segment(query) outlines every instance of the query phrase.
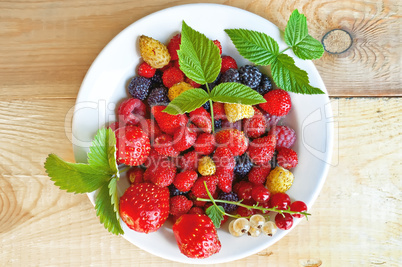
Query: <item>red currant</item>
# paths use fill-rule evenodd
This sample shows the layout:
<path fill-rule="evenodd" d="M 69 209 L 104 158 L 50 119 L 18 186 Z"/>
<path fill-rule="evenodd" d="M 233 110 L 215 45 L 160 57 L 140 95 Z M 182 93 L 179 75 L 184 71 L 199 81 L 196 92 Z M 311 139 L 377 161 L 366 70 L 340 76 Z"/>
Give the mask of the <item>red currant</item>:
<path fill-rule="evenodd" d="M 270 197 L 270 193 L 266 187 L 265 189 L 265 186 L 261 184 L 257 184 L 259 185 L 254 185 L 254 186 L 251 193 L 254 200 L 260 203 L 266 203 L 268 202 Z"/>
<path fill-rule="evenodd" d="M 290 210 L 293 211 L 302 212 L 307 211 L 307 206 L 304 202 L 300 201 L 294 201 L 290 206 Z M 300 218 L 304 216 L 305 215 L 299 214 L 292 214 L 292 216 L 296 218 Z"/>
<path fill-rule="evenodd" d="M 253 199 L 252 198 L 252 194 L 253 184 L 249 182 L 244 182 L 238 189 L 238 193 L 237 193 L 239 198 L 245 200 Z"/>
<path fill-rule="evenodd" d="M 293 223 L 293 218 L 290 214 L 286 213 L 282 214 L 278 213 L 275 217 L 275 221 L 276 225 L 279 229 L 286 230 L 290 229 L 292 227 Z"/>
<path fill-rule="evenodd" d="M 253 210 L 243 207 L 238 207 L 236 211 L 237 211 L 237 215 L 238 214 L 242 217 L 248 217 L 254 214 Z"/>
<path fill-rule="evenodd" d="M 281 210 L 286 210 L 291 203 L 290 197 L 285 193 L 277 193 L 272 196 L 270 201 L 271 205 L 271 207 L 276 207 Z"/>

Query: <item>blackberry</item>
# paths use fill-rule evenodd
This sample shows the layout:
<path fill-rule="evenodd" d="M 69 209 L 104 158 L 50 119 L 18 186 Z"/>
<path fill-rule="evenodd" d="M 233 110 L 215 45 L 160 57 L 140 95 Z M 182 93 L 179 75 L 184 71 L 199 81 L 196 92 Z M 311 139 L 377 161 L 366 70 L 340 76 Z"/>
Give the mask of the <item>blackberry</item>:
<path fill-rule="evenodd" d="M 272 82 L 270 78 L 264 74 L 262 74 L 262 78 L 259 86 L 255 89 L 259 94 L 264 95 L 273 89 L 273 87 Z"/>
<path fill-rule="evenodd" d="M 222 192 L 218 195 L 218 199 L 223 200 L 236 202 L 240 200 L 239 199 L 236 193 L 232 192 L 228 193 Z M 223 207 L 226 213 L 230 213 L 236 210 L 237 209 L 237 205 L 233 204 L 223 203 L 217 203 L 217 205 L 219 205 Z"/>
<path fill-rule="evenodd" d="M 149 106 L 162 105 L 166 105 L 170 102 L 168 96 L 168 89 L 164 87 L 158 87 L 160 88 L 156 88 L 151 91 L 148 98 L 148 102 Z"/>
<path fill-rule="evenodd" d="M 151 84 L 151 80 L 141 76 L 135 76 L 131 81 L 128 87 L 128 90 L 131 96 L 136 99 L 145 100 L 149 93 L 150 86 Z"/>
<path fill-rule="evenodd" d="M 169 191 L 170 193 L 170 197 L 181 195 L 186 195 L 186 192 L 183 192 L 178 189 L 172 184 L 168 186 Z"/>
<path fill-rule="evenodd" d="M 238 180 L 242 180 L 247 177 L 248 174 L 251 170 L 253 166 L 253 164 L 247 153 L 242 154 L 244 155 L 238 156 L 236 158 L 236 164 L 234 170 L 235 175 Z"/>
<path fill-rule="evenodd" d="M 210 103 L 208 100 L 207 103 L 206 101 L 204 105 L 203 103 L 203 107 L 209 112 L 210 112 Z"/>
<path fill-rule="evenodd" d="M 218 85 L 221 77 L 221 73 L 219 73 L 215 81 L 211 83 L 208 83 L 209 90 L 212 91 L 213 88 L 217 85 Z M 201 89 L 205 89 L 203 90 L 207 91 L 206 86 L 207 85 L 203 85 L 202 84 Z"/>
<path fill-rule="evenodd" d="M 275 150 L 272 158 L 270 162 L 271 166 L 271 169 L 273 169 L 277 167 L 278 166 L 277 159 L 277 154 L 278 154 L 277 150 Z"/>
<path fill-rule="evenodd" d="M 216 131 L 222 128 L 222 120 L 218 119 L 220 120 L 214 120 L 214 127 L 215 131 Z"/>
<path fill-rule="evenodd" d="M 153 77 L 151 79 L 150 77 L 151 83 L 151 88 L 157 88 L 163 86 L 162 73 L 163 75 L 162 71 L 158 70 L 157 69 Z"/>
<path fill-rule="evenodd" d="M 223 74 L 222 75 L 220 79 L 220 83 L 229 82 L 240 82 L 240 78 L 239 71 L 236 69 L 232 69 L 232 68 L 228 70 Z"/>
<path fill-rule="evenodd" d="M 240 80 L 241 83 L 253 89 L 257 88 L 260 85 L 262 74 L 257 67 L 249 65 L 246 65 L 239 68 Z"/>

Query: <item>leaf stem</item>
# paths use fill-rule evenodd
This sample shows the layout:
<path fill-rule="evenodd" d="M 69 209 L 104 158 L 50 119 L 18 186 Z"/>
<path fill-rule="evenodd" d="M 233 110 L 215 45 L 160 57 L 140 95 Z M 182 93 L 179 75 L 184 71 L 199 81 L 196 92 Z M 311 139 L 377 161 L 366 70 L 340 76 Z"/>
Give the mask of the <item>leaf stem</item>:
<path fill-rule="evenodd" d="M 287 47 L 287 48 L 279 52 L 279 54 L 281 54 L 288 50 L 292 48 L 293 47 Z"/>

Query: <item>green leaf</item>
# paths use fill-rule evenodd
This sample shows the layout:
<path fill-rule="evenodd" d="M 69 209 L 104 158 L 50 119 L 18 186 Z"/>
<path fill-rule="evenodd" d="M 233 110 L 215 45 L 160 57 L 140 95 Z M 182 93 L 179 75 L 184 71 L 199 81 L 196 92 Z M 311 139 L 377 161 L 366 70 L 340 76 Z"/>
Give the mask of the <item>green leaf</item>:
<path fill-rule="evenodd" d="M 109 194 L 111 198 L 111 203 L 113 206 L 114 210 L 116 214 L 116 218 L 118 219 L 120 218 L 119 213 L 119 198 L 117 192 L 117 178 L 112 178 L 109 183 L 108 186 L 109 190 Z"/>
<path fill-rule="evenodd" d="M 162 111 L 172 115 L 183 114 L 187 112 L 190 112 L 202 106 L 205 102 L 209 100 L 209 96 L 208 93 L 201 89 L 191 89 L 182 93 L 171 102 L 170 101 L 169 105 Z"/>
<path fill-rule="evenodd" d="M 125 234 L 121 227 L 120 222 L 117 215 L 115 209 L 117 208 L 113 202 L 117 197 L 117 189 L 114 181 L 117 179 L 113 179 L 108 183 L 104 183 L 100 189 L 97 193 L 96 197 L 95 202 L 96 215 L 99 216 L 101 222 L 108 231 L 116 235 L 121 234 Z"/>
<path fill-rule="evenodd" d="M 271 65 L 271 71 L 273 79 L 277 86 L 287 91 L 302 94 L 324 94 L 324 92 L 317 88 L 310 85 L 307 73 L 296 66 L 293 58 L 285 54 L 280 54 L 277 58 Z"/>
<path fill-rule="evenodd" d="M 54 181 L 56 186 L 58 186 L 63 190 L 67 190 L 67 192 L 82 193 L 86 193 L 91 192 L 99 188 L 103 184 L 111 178 L 110 172 L 104 170 L 104 169 L 93 167 L 91 165 L 80 163 L 70 163 L 63 160 L 54 154 L 50 154 L 47 158 L 44 166 L 48 174 L 52 181 Z"/>
<path fill-rule="evenodd" d="M 233 82 L 227 83 L 222 83 L 215 87 L 212 91 L 210 96 L 212 101 L 218 102 L 229 103 L 238 103 L 246 105 L 256 105 L 267 101 L 258 93 L 254 90 L 247 86 L 242 84 Z"/>
<path fill-rule="evenodd" d="M 215 228 L 219 228 L 224 217 L 224 214 L 225 212 L 222 206 L 220 206 L 212 205 L 206 209 L 206 215 L 210 217 L 215 227 Z"/>
<path fill-rule="evenodd" d="M 302 13 L 301 15 L 296 8 L 291 15 L 285 29 L 285 42 L 291 47 L 295 54 L 297 56 L 302 59 L 318 59 L 323 55 L 324 51 L 322 44 L 317 40 L 308 34 L 308 30 L 306 17 Z"/>
<path fill-rule="evenodd" d="M 114 174 L 119 178 L 119 174 L 118 167 L 116 161 L 116 140 L 115 135 L 112 129 L 101 128 L 97 133 L 94 138 L 90 147 L 90 150 L 88 154 L 88 162 L 92 167 L 104 169 L 105 171 L 109 172 L 113 175 Z"/>
<path fill-rule="evenodd" d="M 259 32 L 250 30 L 242 29 L 225 29 L 225 31 L 229 36 L 239 53 L 245 58 L 254 63 L 258 65 L 269 65 L 275 59 L 279 52 L 279 47 L 276 41 L 271 37 L 264 33 Z"/>
<path fill-rule="evenodd" d="M 180 49 L 177 51 L 179 58 L 180 69 L 182 70 L 187 77 L 200 84 L 212 83 L 217 77 L 221 68 L 221 60 L 219 48 L 209 39 L 203 34 L 191 28 L 183 21 L 182 25 Z"/>

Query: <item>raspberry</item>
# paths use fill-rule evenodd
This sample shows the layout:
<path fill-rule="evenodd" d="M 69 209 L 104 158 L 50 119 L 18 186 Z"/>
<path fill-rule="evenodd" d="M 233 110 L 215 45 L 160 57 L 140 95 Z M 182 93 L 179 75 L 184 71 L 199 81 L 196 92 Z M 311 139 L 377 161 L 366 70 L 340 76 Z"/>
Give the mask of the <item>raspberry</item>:
<path fill-rule="evenodd" d="M 245 137 L 244 133 L 236 129 L 224 129 L 226 130 L 222 130 L 215 135 L 215 139 L 218 144 L 222 145 L 226 145 L 231 151 L 234 156 L 238 156 L 241 155 L 247 150 L 248 146 L 248 138 Z"/>
<path fill-rule="evenodd" d="M 170 214 L 177 216 L 179 216 L 187 213 L 193 205 L 193 202 L 185 197 L 184 195 L 179 195 L 170 198 L 170 211 L 169 209 Z"/>
<path fill-rule="evenodd" d="M 214 40 L 213 42 L 219 49 L 221 55 L 222 53 L 222 48 L 221 44 L 219 40 Z"/>
<path fill-rule="evenodd" d="M 267 101 L 264 103 L 259 104 L 259 107 L 263 109 L 271 115 L 278 116 L 283 116 L 287 115 L 291 108 L 291 99 L 289 94 L 285 91 L 281 89 L 277 89 L 270 91 L 264 95 L 264 99 Z"/>
<path fill-rule="evenodd" d="M 163 134 L 155 138 L 154 144 L 154 148 L 160 155 L 165 156 L 175 157 L 179 155 L 179 151 L 174 148 L 173 143 L 173 139 L 170 135 L 166 134 Z"/>
<path fill-rule="evenodd" d="M 199 88 L 201 85 L 197 83 L 190 79 L 191 78 L 186 77 L 185 80 L 185 82 L 189 83 L 193 88 Z"/>
<path fill-rule="evenodd" d="M 249 65 L 246 65 L 239 68 L 240 80 L 241 83 L 253 89 L 257 88 L 259 85 L 261 81 L 262 74 L 257 67 Z"/>
<path fill-rule="evenodd" d="M 291 202 L 290 209 L 292 211 L 303 212 L 307 211 L 307 206 L 304 202 L 300 201 L 296 201 L 292 203 Z M 296 218 L 300 218 L 304 216 L 305 215 L 299 214 L 292 214 L 292 216 Z"/>
<path fill-rule="evenodd" d="M 286 169 L 290 169 L 295 167 L 298 163 L 298 159 L 297 154 L 296 152 L 289 148 L 283 147 L 279 147 L 277 150 L 277 161 L 278 165 Z"/>
<path fill-rule="evenodd" d="M 167 46 L 167 48 L 171 57 L 171 60 L 178 60 L 178 57 L 177 50 L 179 50 L 181 42 L 181 34 L 177 34 L 171 38 Z"/>
<path fill-rule="evenodd" d="M 185 114 L 173 115 L 163 112 L 163 110 L 167 107 L 163 106 L 153 106 L 151 110 L 151 112 L 155 118 L 161 130 L 166 133 L 170 135 L 173 135 L 177 129 L 187 125 L 188 121 L 188 119 L 186 115 Z"/>
<path fill-rule="evenodd" d="M 151 67 L 150 65 L 145 62 L 143 62 L 139 65 L 138 70 L 138 75 L 139 75 L 146 78 L 151 78 L 155 75 L 156 69 Z"/>
<path fill-rule="evenodd" d="M 215 119 L 226 119 L 226 116 L 224 107 L 224 103 L 217 102 L 213 102 L 213 106 L 214 116 Z"/>
<path fill-rule="evenodd" d="M 117 112 L 119 117 L 119 121 L 123 121 L 125 124 L 134 125 L 138 124 L 141 120 L 142 121 L 146 113 L 146 106 L 141 100 L 133 98 L 129 98 L 124 101 L 119 105 L 118 110 Z"/>
<path fill-rule="evenodd" d="M 251 194 L 253 199 L 257 202 L 261 204 L 263 204 L 268 203 L 268 202 L 270 198 L 270 193 L 266 187 L 262 184 L 258 184 L 253 186 Z"/>
<path fill-rule="evenodd" d="M 236 69 L 230 68 L 232 69 L 229 69 L 225 72 L 222 75 L 220 79 L 220 83 L 231 82 L 240 82 L 240 78 L 239 71 Z"/>
<path fill-rule="evenodd" d="M 162 76 L 163 84 L 167 87 L 169 88 L 178 83 L 184 81 L 184 75 L 182 71 L 178 68 L 176 67 L 172 67 L 164 71 L 164 72 Z"/>
<path fill-rule="evenodd" d="M 137 183 L 141 183 L 143 182 L 143 178 L 144 170 L 139 167 L 136 166 L 131 168 L 127 171 L 126 175 L 131 185 L 132 184 Z"/>
<path fill-rule="evenodd" d="M 191 188 L 196 180 L 197 180 L 198 176 L 196 172 L 192 170 L 187 170 L 177 174 L 174 179 L 173 184 L 176 188 L 182 192 L 188 192 Z"/>
<path fill-rule="evenodd" d="M 279 166 L 275 168 L 269 173 L 269 174 L 265 185 L 270 192 L 274 194 L 279 193 L 283 193 L 287 191 L 291 186 L 294 180 L 294 176 L 293 175 L 290 171 Z"/>
<path fill-rule="evenodd" d="M 240 104 L 225 103 L 224 105 L 225 113 L 229 122 L 235 122 L 240 120 L 244 118 L 250 118 L 254 116 L 254 111 L 253 106 Z"/>
<path fill-rule="evenodd" d="M 253 107 L 254 109 L 254 117 L 243 120 L 243 128 L 246 135 L 250 138 L 257 138 L 264 134 L 266 130 L 267 125 L 266 124 L 266 120 L 261 111 L 255 107 Z"/>
<path fill-rule="evenodd" d="M 197 138 L 197 134 L 190 129 L 186 126 L 178 130 L 174 133 L 173 143 L 173 147 L 178 151 L 184 151 L 188 149 L 193 146 Z"/>
<path fill-rule="evenodd" d="M 204 181 L 206 182 L 208 190 L 211 194 L 214 194 L 216 190 L 218 181 L 216 176 L 212 175 L 213 176 L 202 176 L 197 179 L 194 184 L 191 190 L 192 194 L 196 197 L 201 198 L 208 198 L 208 194 L 207 193 L 204 185 Z"/>
<path fill-rule="evenodd" d="M 247 177 L 248 174 L 251 170 L 253 166 L 253 164 L 250 159 L 246 152 L 244 154 L 235 158 L 236 160 L 236 164 L 234 169 L 234 173 L 239 180 L 241 180 Z"/>
<path fill-rule="evenodd" d="M 272 81 L 271 81 L 269 77 L 264 74 L 262 74 L 262 76 L 261 80 L 260 85 L 255 88 L 255 89 L 259 94 L 264 95 L 273 89 Z"/>
<path fill-rule="evenodd" d="M 190 112 L 190 119 L 197 127 L 201 128 L 204 132 L 209 133 L 211 132 L 212 128 L 211 116 L 210 115 L 203 107 L 202 107 L 195 109 L 196 110 Z"/>
<path fill-rule="evenodd" d="M 150 93 L 148 99 L 147 99 L 149 106 L 162 105 L 168 105 L 168 104 L 170 101 L 168 97 L 168 89 L 164 87 L 160 87 L 153 89 Z"/>
<path fill-rule="evenodd" d="M 248 175 L 248 180 L 254 184 L 264 184 L 269 173 L 271 169 L 271 166 L 267 165 L 269 166 L 254 166 L 251 170 Z"/>
<path fill-rule="evenodd" d="M 223 200 L 235 202 L 237 202 L 239 199 L 236 193 L 232 192 L 227 193 L 223 192 L 221 192 L 218 197 L 218 199 Z M 219 205 L 223 207 L 226 213 L 230 213 L 235 211 L 237 209 L 237 205 L 233 204 L 223 203 L 216 203 Z"/>
<path fill-rule="evenodd" d="M 248 153 L 252 161 L 257 165 L 262 165 L 267 166 L 273 155 L 275 149 L 276 141 L 275 136 L 271 135 L 268 135 L 268 136 L 255 139 L 251 142 L 249 147 L 248 149 Z"/>
<path fill-rule="evenodd" d="M 214 175 L 216 171 L 216 167 L 215 164 L 211 158 L 207 156 L 205 156 L 201 158 L 198 163 L 198 171 L 201 175 L 206 176 Z"/>
<path fill-rule="evenodd" d="M 128 86 L 128 90 L 130 95 L 134 98 L 140 99 L 141 100 L 145 100 L 149 93 L 149 90 L 151 85 L 151 81 L 145 77 L 137 76 L 133 78 Z"/>
<path fill-rule="evenodd" d="M 150 152 L 150 142 L 148 137 L 144 131 L 138 127 L 134 126 L 125 126 L 116 130 L 115 134 L 116 138 L 116 149 L 117 147 L 116 158 L 118 163 L 122 163 L 131 166 L 137 166 L 143 164 L 146 160 Z"/>
<path fill-rule="evenodd" d="M 221 73 L 225 73 L 228 69 L 236 69 L 238 68 L 235 59 L 229 56 L 222 56 L 221 71 Z"/>
<path fill-rule="evenodd" d="M 194 145 L 194 148 L 197 153 L 201 155 L 208 155 L 212 153 L 215 149 L 215 136 L 209 133 L 203 133 L 198 136 L 196 141 Z"/>
<path fill-rule="evenodd" d="M 180 168 L 184 170 L 196 170 L 198 169 L 198 165 L 199 155 L 196 151 L 190 151 L 183 155 L 180 160 L 179 163 Z"/>
<path fill-rule="evenodd" d="M 296 135 L 295 131 L 291 128 L 287 126 L 276 126 L 275 130 L 275 134 L 277 139 L 277 147 L 283 147 L 290 148 L 294 143 L 296 139 Z"/>
<path fill-rule="evenodd" d="M 267 127 L 269 129 L 271 129 L 278 124 L 278 123 L 281 118 L 282 117 L 278 116 L 271 115 L 264 110 L 260 110 L 266 119 Z"/>
<path fill-rule="evenodd" d="M 153 38 L 142 35 L 139 39 L 139 46 L 141 55 L 145 62 L 146 62 L 152 67 L 158 69 L 163 67 L 169 63 L 170 61 L 170 55 L 168 50 L 166 46 L 157 40 L 153 39 Z"/>
<path fill-rule="evenodd" d="M 234 173 L 235 172 L 226 170 L 226 169 L 221 168 L 216 170 L 216 176 L 218 179 L 218 188 L 221 189 L 222 192 L 224 192 L 228 193 L 232 191 L 233 182 L 234 178 Z"/>
<path fill-rule="evenodd" d="M 194 89 L 191 85 L 185 82 L 179 82 L 170 87 L 168 91 L 168 96 L 170 101 L 172 101 L 182 93 L 188 90 L 193 89 Z"/>

